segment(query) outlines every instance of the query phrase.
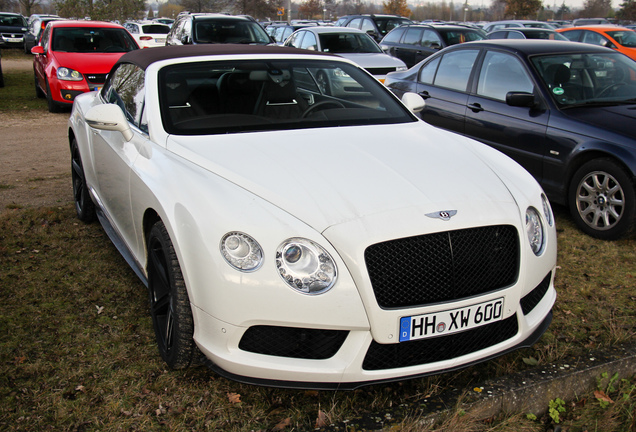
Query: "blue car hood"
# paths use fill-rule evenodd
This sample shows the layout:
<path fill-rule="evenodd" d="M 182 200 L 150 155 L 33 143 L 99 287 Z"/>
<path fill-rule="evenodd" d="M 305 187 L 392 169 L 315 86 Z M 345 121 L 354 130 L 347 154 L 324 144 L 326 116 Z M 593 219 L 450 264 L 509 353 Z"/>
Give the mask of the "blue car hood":
<path fill-rule="evenodd" d="M 564 114 L 572 119 L 586 123 L 602 129 L 628 137 L 632 139 L 636 139 L 636 104 L 631 104 L 627 105 L 622 105 L 602 107 L 588 107 L 574 108 L 564 111 Z"/>

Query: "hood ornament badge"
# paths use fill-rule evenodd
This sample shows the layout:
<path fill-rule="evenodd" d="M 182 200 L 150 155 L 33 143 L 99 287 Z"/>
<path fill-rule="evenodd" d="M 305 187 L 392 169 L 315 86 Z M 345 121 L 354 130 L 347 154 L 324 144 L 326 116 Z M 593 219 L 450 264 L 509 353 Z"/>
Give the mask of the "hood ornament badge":
<path fill-rule="evenodd" d="M 457 210 L 446 210 L 444 211 L 440 211 L 426 214 L 427 217 L 434 218 L 438 218 L 444 221 L 448 221 L 452 217 L 457 214 Z"/>

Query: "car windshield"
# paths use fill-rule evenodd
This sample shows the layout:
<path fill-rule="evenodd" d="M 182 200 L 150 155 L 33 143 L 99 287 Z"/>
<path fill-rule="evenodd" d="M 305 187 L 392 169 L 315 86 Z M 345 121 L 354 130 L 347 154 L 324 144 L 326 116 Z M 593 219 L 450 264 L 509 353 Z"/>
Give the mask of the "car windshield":
<path fill-rule="evenodd" d="M 366 34 L 346 33 L 324 33 L 319 35 L 320 43 L 322 51 L 332 53 L 382 53 L 381 49 L 370 36 Z"/>
<path fill-rule="evenodd" d="M 383 85 L 356 66 L 338 61 L 275 60 L 269 61 L 224 61 L 185 63 L 163 67 L 159 73 L 159 93 L 163 125 L 168 133 L 180 135 L 196 135 L 219 134 L 271 130 L 400 123 L 418 121 L 403 105 L 401 105 Z"/>
<path fill-rule="evenodd" d="M 196 43 L 230 43 L 253 44 L 269 44 L 271 41 L 264 29 L 258 24 L 252 21 L 233 19 L 201 19 L 195 21 L 193 38 Z"/>
<path fill-rule="evenodd" d="M 532 58 L 532 62 L 554 100 L 562 107 L 573 106 L 634 102 L 636 97 L 636 61 L 620 53 L 603 53 L 583 54 L 573 53 L 567 54 L 536 56 Z"/>
<path fill-rule="evenodd" d="M 141 25 L 142 31 L 145 34 L 168 34 L 170 30 L 171 29 L 167 26 L 163 25 L 151 24 Z"/>
<path fill-rule="evenodd" d="M 482 40 L 487 38 L 483 34 L 478 31 L 468 29 L 464 30 L 450 29 L 439 29 L 439 32 L 447 45 L 452 45 L 466 42 Z"/>
<path fill-rule="evenodd" d="M 60 27 L 53 30 L 52 41 L 52 50 L 73 53 L 87 53 L 126 52 L 134 50 L 138 48 L 135 42 L 126 30 L 117 28 L 81 27 L 73 28 Z"/>
<path fill-rule="evenodd" d="M 380 17 L 375 17 L 375 22 L 382 35 L 385 35 L 393 29 L 401 25 L 410 24 L 414 24 L 411 20 L 404 18 L 396 18 L 392 17 L 388 18 Z"/>
<path fill-rule="evenodd" d="M 619 43 L 621 45 L 625 47 L 634 48 L 636 47 L 636 32 L 629 30 L 625 30 L 621 31 L 607 31 L 606 33 Z"/>
<path fill-rule="evenodd" d="M 26 27 L 27 25 L 26 20 L 21 16 L 16 15 L 12 15 L 0 14 L 0 26 L 15 27 Z"/>

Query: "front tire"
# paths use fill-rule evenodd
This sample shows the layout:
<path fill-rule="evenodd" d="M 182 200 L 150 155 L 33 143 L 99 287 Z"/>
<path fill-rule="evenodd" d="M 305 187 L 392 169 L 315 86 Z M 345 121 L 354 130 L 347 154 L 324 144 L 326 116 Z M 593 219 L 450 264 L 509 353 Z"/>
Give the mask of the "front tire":
<path fill-rule="evenodd" d="M 53 100 L 50 86 L 47 79 L 46 84 L 46 88 L 47 86 L 46 92 L 47 90 L 46 95 L 48 107 L 49 112 L 53 113 L 57 113 L 61 112 L 61 109 L 57 102 Z"/>
<path fill-rule="evenodd" d="M 35 91 L 37 98 L 41 98 L 41 99 L 46 97 L 45 93 L 44 93 L 40 87 L 38 82 L 37 75 L 34 74 L 34 85 Z"/>
<path fill-rule="evenodd" d="M 151 228 L 148 239 L 148 283 L 150 299 L 150 308 L 156 339 L 161 357 L 171 369 L 182 369 L 198 363 L 201 355 L 193 339 L 194 326 L 190 303 L 180 266 L 171 240 L 163 222 L 158 221 Z"/>
<path fill-rule="evenodd" d="M 594 237 L 604 240 L 615 240 L 627 234 L 633 230 L 635 221 L 635 194 L 634 185 L 628 173 L 615 162 L 607 158 L 589 161 L 578 169 L 572 178 L 569 190 L 569 207 L 573 218 L 582 231 Z"/>
<path fill-rule="evenodd" d="M 71 144 L 71 160 L 73 195 L 77 217 L 84 222 L 89 223 L 96 219 L 96 213 L 94 204 L 90 196 L 86 182 L 82 163 L 76 139 L 74 138 Z"/>

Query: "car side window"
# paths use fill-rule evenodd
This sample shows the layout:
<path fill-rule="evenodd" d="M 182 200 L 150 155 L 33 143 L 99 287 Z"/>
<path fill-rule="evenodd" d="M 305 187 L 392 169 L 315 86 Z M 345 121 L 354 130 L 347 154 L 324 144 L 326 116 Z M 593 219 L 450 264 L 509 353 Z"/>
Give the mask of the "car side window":
<path fill-rule="evenodd" d="M 505 31 L 501 30 L 503 31 L 499 31 L 493 32 L 488 35 L 488 39 L 506 39 L 508 35 L 509 32 Z"/>
<path fill-rule="evenodd" d="M 494 51 L 490 51 L 485 55 L 479 78 L 477 90 L 478 95 L 495 99 L 502 101 L 506 101 L 506 94 L 511 91 L 533 93 L 534 86 L 532 81 L 518 59 L 508 54 Z"/>
<path fill-rule="evenodd" d="M 48 43 L 51 31 L 51 29 L 48 25 L 45 29 L 45 30 L 42 37 L 41 44 L 45 51 L 45 52 L 48 51 Z"/>
<path fill-rule="evenodd" d="M 585 31 L 583 35 L 583 37 L 582 42 L 585 43 L 598 45 L 603 46 L 608 46 L 610 45 L 610 41 L 608 39 L 597 33 L 589 31 Z"/>
<path fill-rule="evenodd" d="M 317 45 L 317 41 L 314 34 L 308 31 L 307 31 L 301 43 L 300 48 L 305 49 L 313 50 L 317 50 L 318 49 Z"/>
<path fill-rule="evenodd" d="M 422 36 L 421 45 L 426 47 L 433 48 L 438 48 L 442 46 L 442 42 L 440 36 L 433 30 L 428 29 L 424 31 Z"/>
<path fill-rule="evenodd" d="M 525 39 L 525 37 L 523 34 L 523 33 L 516 31 L 510 31 L 508 34 L 508 38 L 511 39 Z"/>
<path fill-rule="evenodd" d="M 354 19 L 345 26 L 359 29 L 362 19 L 358 18 Z"/>
<path fill-rule="evenodd" d="M 293 34 L 289 41 L 286 45 L 291 46 L 298 48 L 299 48 L 304 34 L 308 32 L 304 31 L 298 31 Z"/>
<path fill-rule="evenodd" d="M 571 30 L 573 31 L 567 31 L 560 34 L 564 35 L 568 40 L 578 42 L 582 32 L 581 30 Z"/>
<path fill-rule="evenodd" d="M 366 32 L 371 31 L 376 32 L 376 29 L 374 24 L 372 20 L 371 19 L 367 19 L 365 18 L 362 22 L 362 24 L 360 28 L 362 31 L 366 33 Z"/>
<path fill-rule="evenodd" d="M 435 79 L 434 84 L 436 86 L 448 88 L 454 90 L 466 92 L 471 72 L 479 51 L 477 50 L 459 50 L 448 53 L 442 57 Z"/>
<path fill-rule="evenodd" d="M 429 62 L 420 70 L 419 81 L 424 84 L 432 84 L 440 61 L 440 57 L 438 57 L 433 60 Z"/>
<path fill-rule="evenodd" d="M 409 28 L 406 33 L 404 37 L 403 42 L 404 44 L 413 45 L 419 45 L 421 40 L 422 40 L 422 29 L 418 28 Z"/>
<path fill-rule="evenodd" d="M 383 40 L 383 42 L 397 43 L 400 39 L 406 29 L 402 28 L 390 32 Z"/>
<path fill-rule="evenodd" d="M 147 125 L 142 119 L 144 104 L 144 98 L 145 76 L 144 71 L 135 65 L 124 63 L 119 66 L 112 74 L 104 88 L 102 94 L 107 103 L 115 104 L 119 106 L 125 114 L 129 122 L 147 133 L 148 132 Z"/>

